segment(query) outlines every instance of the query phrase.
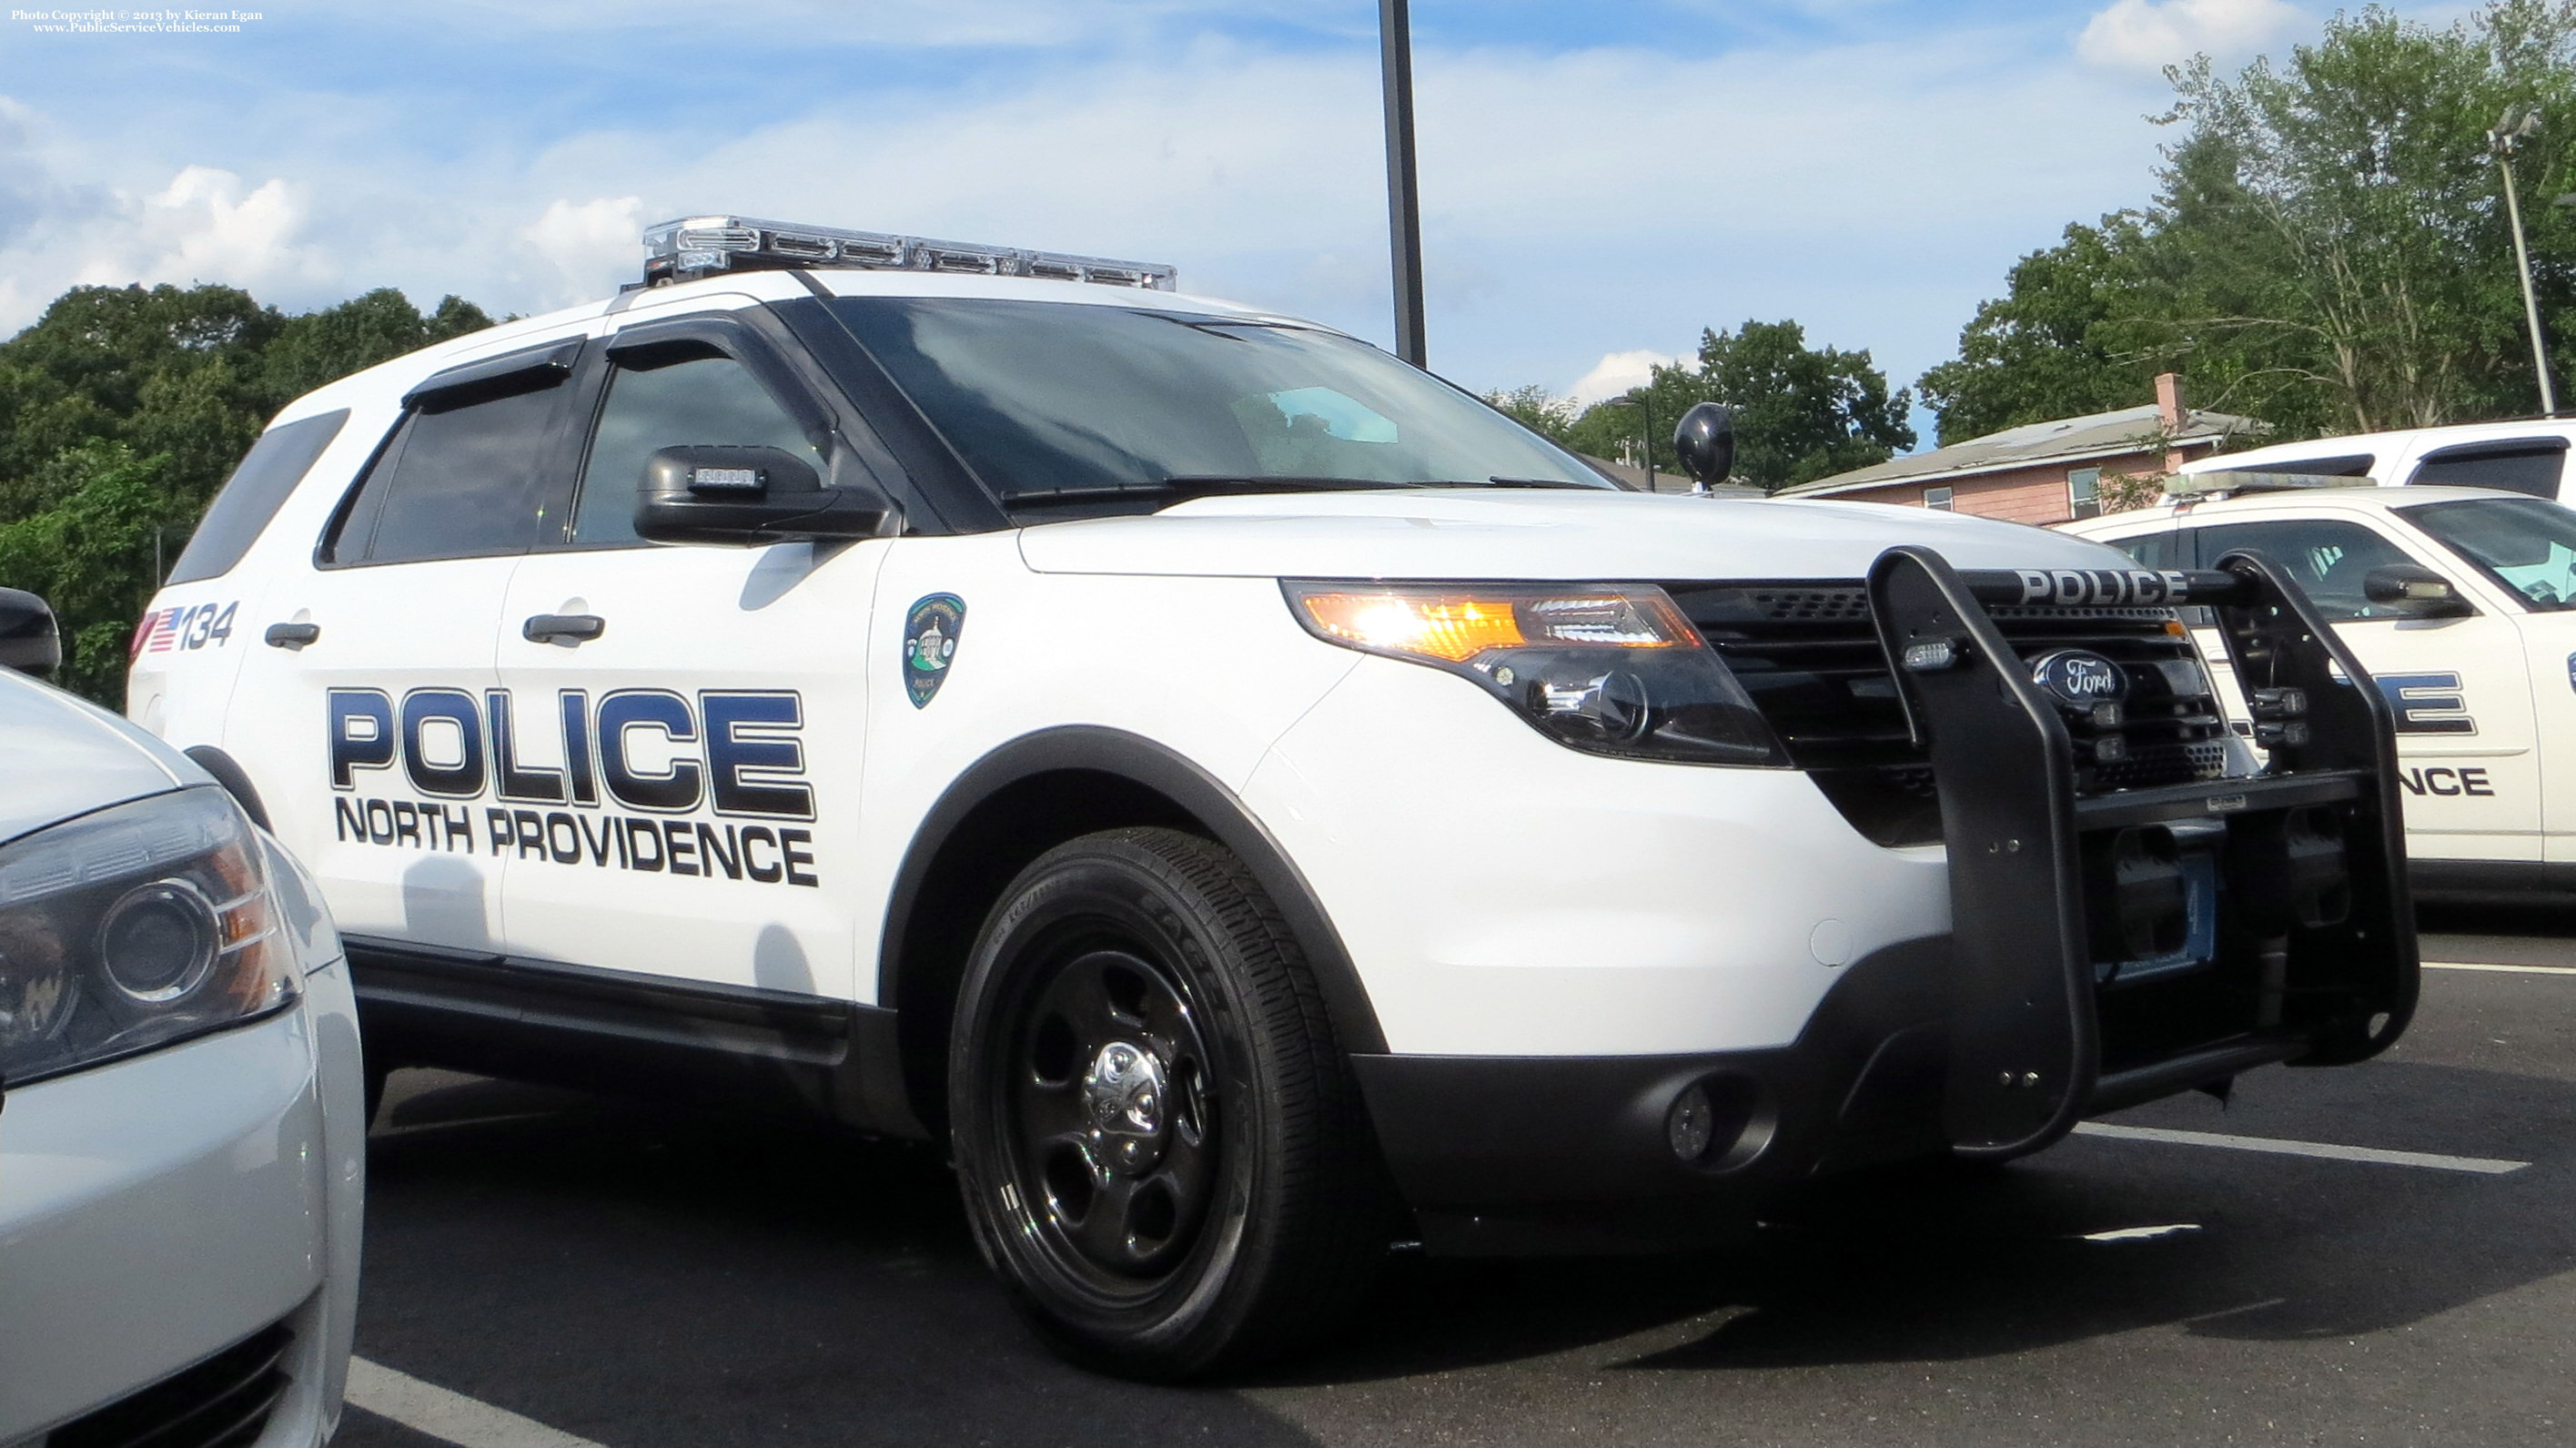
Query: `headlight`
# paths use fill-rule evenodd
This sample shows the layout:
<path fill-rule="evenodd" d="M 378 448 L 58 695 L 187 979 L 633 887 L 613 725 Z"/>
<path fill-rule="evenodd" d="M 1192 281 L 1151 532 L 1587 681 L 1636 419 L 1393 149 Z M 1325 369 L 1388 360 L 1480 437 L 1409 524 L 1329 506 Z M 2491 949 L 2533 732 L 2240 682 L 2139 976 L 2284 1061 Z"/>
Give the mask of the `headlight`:
<path fill-rule="evenodd" d="M 227 796 L 213 788 L 193 788 L 113 807 L 49 828 L 0 849 L 0 1082 L 15 1086 L 166 1045 L 270 1013 L 296 999 L 302 984 L 252 829 Z"/>
<path fill-rule="evenodd" d="M 1283 585 L 1295 616 L 1312 634 L 1335 644 L 1441 668 L 1474 681 L 1557 742 L 1588 752 L 1651 760 L 1745 766 L 1780 766 L 1789 762 L 1778 741 L 1741 685 L 1662 590 L 1650 585 L 1491 586 L 1288 582 Z"/>

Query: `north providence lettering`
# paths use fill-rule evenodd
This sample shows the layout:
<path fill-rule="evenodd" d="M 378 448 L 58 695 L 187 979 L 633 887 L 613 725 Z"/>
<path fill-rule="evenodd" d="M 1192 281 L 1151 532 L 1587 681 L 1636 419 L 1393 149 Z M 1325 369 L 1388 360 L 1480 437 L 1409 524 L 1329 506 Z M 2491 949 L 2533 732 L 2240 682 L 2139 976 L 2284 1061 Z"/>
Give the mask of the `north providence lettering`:
<path fill-rule="evenodd" d="M 790 691 L 616 690 L 592 702 L 585 690 L 560 690 L 539 729 L 551 733 L 561 765 L 530 763 L 517 702 L 510 690 L 413 689 L 396 702 L 385 689 L 347 688 L 326 691 L 326 724 L 336 835 L 342 841 L 427 851 L 501 854 L 562 864 L 811 887 L 819 885 L 812 846 L 813 789 L 804 777 L 801 696 Z M 415 797 L 366 793 L 370 774 L 397 770 Z M 716 820 L 671 818 L 705 810 Z"/>

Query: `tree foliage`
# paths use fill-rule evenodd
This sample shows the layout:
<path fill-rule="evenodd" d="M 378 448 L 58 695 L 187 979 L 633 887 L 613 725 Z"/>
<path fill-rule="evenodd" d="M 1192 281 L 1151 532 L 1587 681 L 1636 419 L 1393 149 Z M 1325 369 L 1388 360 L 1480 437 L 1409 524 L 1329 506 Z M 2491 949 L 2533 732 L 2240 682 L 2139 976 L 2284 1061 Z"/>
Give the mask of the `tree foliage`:
<path fill-rule="evenodd" d="M 424 316 L 397 290 L 380 289 L 332 308 L 290 317 L 230 286 L 78 287 L 58 298 L 35 324 L 0 344 L 0 584 L 44 594 L 56 609 L 67 640 L 63 684 L 113 707 L 122 703 L 126 639 L 158 580 L 224 479 L 279 406 L 326 381 L 492 323 L 483 310 L 452 296 Z"/>
<path fill-rule="evenodd" d="M 1907 421 L 1912 399 L 1906 390 L 1893 391 L 1867 351 L 1808 348 L 1802 326 L 1792 319 L 1769 323 L 1749 320 L 1735 331 L 1704 330 L 1697 363 L 1655 367 L 1648 384 L 1631 392 L 1629 400 L 1644 400 L 1645 412 L 1612 399 L 1581 410 L 1535 386 L 1490 395 L 1487 400 L 1541 434 L 1577 451 L 1605 459 L 1633 454 L 1649 418 L 1655 469 L 1680 476 L 1671 432 L 1685 410 L 1701 401 L 1717 401 L 1733 408 L 1738 439 L 1736 480 L 1772 489 L 1885 460 L 1916 441 Z"/>
<path fill-rule="evenodd" d="M 2576 181 L 2576 2 L 2508 0 L 2440 29 L 2377 7 L 2338 16 L 2278 68 L 2263 59 L 2223 77 L 2204 59 L 2169 71 L 2178 100 L 2164 120 L 2182 133 L 2166 150 L 2152 204 L 2068 230 L 2059 246 L 2025 257 L 1962 333 L 1960 356 L 1920 379 L 1945 443 L 2020 423 L 2138 403 L 2155 371 L 2181 370 L 2197 404 L 2255 416 L 2285 436 L 2423 425 L 2531 413 L 2538 400 L 2500 179 L 2485 136 L 2509 108 L 2541 111 L 2550 121 L 2513 156 L 2543 318 L 2564 318 L 2576 296 L 2576 215 L 2548 203 Z M 2562 323 L 2549 336 L 2554 359 L 2576 341 Z"/>

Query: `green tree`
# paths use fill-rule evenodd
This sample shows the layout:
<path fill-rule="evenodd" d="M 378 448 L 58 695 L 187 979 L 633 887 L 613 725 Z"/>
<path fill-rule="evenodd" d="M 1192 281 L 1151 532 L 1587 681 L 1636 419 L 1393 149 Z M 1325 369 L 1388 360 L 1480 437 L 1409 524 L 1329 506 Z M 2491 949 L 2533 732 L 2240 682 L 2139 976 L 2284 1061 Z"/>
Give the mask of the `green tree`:
<path fill-rule="evenodd" d="M 2516 158 L 2544 317 L 2566 318 L 2576 297 L 2576 216 L 2544 202 L 2576 184 L 2576 2 L 2507 0 L 2439 29 L 2376 7 L 2337 17 L 2279 67 L 2262 59 L 2223 77 L 2204 58 L 2168 72 L 2178 100 L 2164 120 L 2181 132 L 2165 153 L 2151 205 L 2069 230 L 2060 246 L 2025 258 L 2010 273 L 2007 296 L 1984 304 L 1962 334 L 1960 356 L 1920 379 L 1946 442 L 2026 422 L 2142 402 L 2155 371 L 2182 370 L 2197 404 L 2258 417 L 2282 436 L 2422 425 L 2530 413 L 2538 402 L 2499 180 L 2484 137 L 2508 107 L 2541 110 L 2551 122 Z M 2553 328 L 2553 356 L 2576 342 L 2563 320 Z"/>
<path fill-rule="evenodd" d="M 56 607 L 68 644 L 64 684 L 112 706 L 121 703 L 127 634 L 159 583 L 154 567 L 171 559 L 222 482 L 277 409 L 290 399 L 340 376 L 491 324 L 484 311 L 451 295 L 425 316 L 396 290 L 378 290 L 331 308 L 289 317 L 230 286 L 77 287 L 57 299 L 37 322 L 0 345 L 0 584 L 42 592 Z"/>
<path fill-rule="evenodd" d="M 1721 402 L 1733 409 L 1738 444 L 1734 472 L 1738 480 L 1772 490 L 1885 460 L 1916 442 L 1908 418 L 1912 396 L 1902 388 L 1893 392 L 1867 350 L 1810 349 L 1800 324 L 1792 320 L 1767 323 L 1749 320 L 1735 331 L 1704 330 L 1696 365 L 1658 366 L 1644 389 L 1653 417 L 1652 455 L 1658 472 L 1681 473 L 1671 440 L 1673 427 L 1687 408 L 1701 401 Z M 1567 428 L 1567 443 L 1580 451 L 1609 458 L 1637 437 L 1642 423 L 1637 411 L 1604 403 L 1589 408 Z"/>
<path fill-rule="evenodd" d="M 1482 400 L 1528 428 L 1561 445 L 1570 445 L 1571 428 L 1579 411 L 1570 399 L 1554 395 L 1542 386 L 1532 384 L 1509 390 L 1485 393 Z"/>

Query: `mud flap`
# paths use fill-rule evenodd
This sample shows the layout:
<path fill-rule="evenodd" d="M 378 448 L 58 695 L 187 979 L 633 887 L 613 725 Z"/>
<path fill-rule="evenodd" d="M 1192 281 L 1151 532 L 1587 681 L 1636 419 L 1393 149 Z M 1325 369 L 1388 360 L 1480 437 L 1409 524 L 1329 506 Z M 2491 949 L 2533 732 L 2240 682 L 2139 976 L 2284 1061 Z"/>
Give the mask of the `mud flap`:
<path fill-rule="evenodd" d="M 2232 555 L 2221 570 L 2180 573 L 1957 572 L 1934 551 L 1908 545 L 1881 554 L 1867 580 L 1876 627 L 1917 741 L 1931 760 L 1943 817 L 1954 919 L 1944 1122 L 1960 1155 L 2001 1159 L 2047 1146 L 2088 1114 L 2223 1079 L 2249 1066 L 2299 1057 L 2355 1061 L 2391 1044 L 2413 1009 L 2417 962 L 2397 812 L 2392 721 L 2385 700 L 2291 582 L 2253 555 Z M 2259 776 L 2080 795 L 2070 731 L 1988 609 L 2188 604 L 2215 605 L 2246 688 L 2305 690 L 2297 729 L 2271 725 L 2272 762 Z M 2093 909 L 2131 840 L 2174 826 L 2224 836 L 2213 976 L 2228 984 L 2175 1041 L 2127 1050 L 2107 1066 Z"/>

